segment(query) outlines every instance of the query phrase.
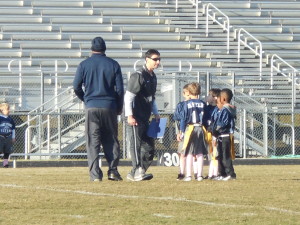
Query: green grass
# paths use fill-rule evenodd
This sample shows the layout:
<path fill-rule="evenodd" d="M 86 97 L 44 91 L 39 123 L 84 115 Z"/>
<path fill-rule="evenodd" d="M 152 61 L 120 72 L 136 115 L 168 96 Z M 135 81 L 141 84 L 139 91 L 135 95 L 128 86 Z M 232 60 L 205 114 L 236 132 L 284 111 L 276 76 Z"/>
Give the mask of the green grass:
<path fill-rule="evenodd" d="M 203 181 L 181 182 L 176 180 L 178 168 L 174 167 L 151 167 L 148 171 L 154 174 L 154 179 L 150 181 L 136 182 L 123 181 L 119 182 L 108 181 L 106 177 L 99 183 L 89 182 L 88 169 L 83 167 L 31 168 L 0 168 L 0 224 L 6 225 L 23 224 L 102 224 L 106 225 L 115 224 L 121 225 L 146 224 L 178 224 L 182 225 L 197 224 L 221 225 L 244 224 L 266 225 L 291 224 L 300 224 L 300 167 L 296 165 L 279 165 L 277 166 L 235 166 L 238 179 L 233 181 Z M 120 172 L 124 179 L 130 167 L 119 167 Z M 102 171 L 106 174 L 108 168 L 104 167 Z M 209 168 L 205 167 L 205 174 Z"/>

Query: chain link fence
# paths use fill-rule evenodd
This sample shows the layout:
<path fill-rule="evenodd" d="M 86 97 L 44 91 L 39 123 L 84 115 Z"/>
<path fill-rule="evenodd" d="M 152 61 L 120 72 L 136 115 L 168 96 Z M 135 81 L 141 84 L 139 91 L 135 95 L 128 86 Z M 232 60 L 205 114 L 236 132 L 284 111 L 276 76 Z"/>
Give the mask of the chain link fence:
<path fill-rule="evenodd" d="M 74 94 L 71 85 L 72 77 L 60 77 L 52 83 L 44 77 L 42 86 L 40 76 L 23 77 L 22 90 L 20 92 L 20 84 L 15 81 L 20 77 L 10 77 L 10 79 L 0 77 L 2 96 L 1 102 L 7 102 L 14 106 L 12 116 L 17 125 L 16 134 L 17 141 L 14 146 L 14 152 L 13 157 L 20 159 L 42 160 L 71 159 L 86 159 L 86 154 L 84 128 L 84 106 Z M 173 116 L 177 103 L 183 100 L 182 89 L 185 84 L 192 82 L 200 82 L 202 91 L 200 98 L 204 99 L 210 88 L 230 88 L 234 90 L 234 98 L 233 103 L 238 108 L 235 135 L 235 148 L 237 157 L 257 157 L 291 155 L 300 154 L 298 136 L 299 122 L 299 113 L 275 110 L 260 102 L 248 94 L 243 93 L 237 87 L 233 87 L 231 82 L 227 82 L 230 76 L 222 77 L 207 73 L 159 73 L 158 78 L 158 83 L 156 99 L 161 116 L 168 119 L 166 130 L 164 137 L 156 140 L 156 156 L 158 157 L 166 152 L 177 152 L 177 146 L 175 126 Z M 122 159 L 130 158 L 129 149 L 129 143 L 126 136 L 126 118 L 120 115 L 118 126 L 119 139 L 121 147 L 121 155 Z M 29 108 L 30 112 L 24 110 L 25 106 Z"/>
<path fill-rule="evenodd" d="M 296 155 L 300 153 L 298 138 L 299 134 L 299 123 L 297 119 L 300 112 L 295 107 L 292 100 L 293 92 L 291 86 L 286 89 L 282 89 L 285 84 L 280 76 L 276 87 L 275 85 L 272 89 L 267 84 L 271 81 L 267 78 L 263 80 L 251 78 L 242 81 L 238 80 L 233 76 L 227 76 L 223 79 L 218 76 L 211 76 L 211 86 L 222 88 L 231 88 L 234 92 L 233 104 L 237 106 L 238 112 L 236 123 L 235 137 L 237 138 L 236 143 L 236 155 L 242 157 L 280 156 L 289 155 Z"/>

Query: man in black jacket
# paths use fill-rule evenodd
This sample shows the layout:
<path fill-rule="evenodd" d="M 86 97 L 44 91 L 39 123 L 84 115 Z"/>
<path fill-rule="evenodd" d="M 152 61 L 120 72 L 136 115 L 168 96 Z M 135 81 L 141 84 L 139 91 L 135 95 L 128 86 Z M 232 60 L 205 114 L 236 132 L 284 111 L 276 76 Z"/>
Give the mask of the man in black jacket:
<path fill-rule="evenodd" d="M 101 144 L 109 167 L 107 179 L 117 181 L 123 180 L 118 172 L 117 167 L 119 163 L 120 153 L 120 147 L 118 139 L 118 133 L 117 116 L 122 113 L 124 94 L 123 79 L 120 66 L 118 62 L 110 58 L 105 55 L 106 45 L 104 40 L 100 37 L 97 37 L 92 40 L 92 45 L 91 49 L 93 54 L 87 59 L 81 62 L 78 67 L 76 73 L 73 83 L 74 90 L 79 99 L 85 102 L 86 132 L 86 144 L 88 160 L 89 172 L 91 181 L 102 181 L 103 174 L 99 166 L 99 155 Z"/>
<path fill-rule="evenodd" d="M 154 139 L 147 136 L 147 132 L 149 125 L 149 120 L 152 111 L 158 121 L 160 119 L 155 101 L 155 96 L 157 85 L 157 80 L 154 71 L 160 64 L 160 53 L 154 49 L 149 49 L 145 54 L 145 64 L 142 69 L 131 75 L 129 79 L 125 96 L 125 116 L 127 116 L 128 127 L 128 135 L 130 142 L 130 152 L 132 160 L 132 165 L 133 167 L 131 171 L 127 176 L 127 180 L 135 181 L 148 180 L 153 178 L 153 175 L 145 173 L 153 161 L 154 153 Z"/>

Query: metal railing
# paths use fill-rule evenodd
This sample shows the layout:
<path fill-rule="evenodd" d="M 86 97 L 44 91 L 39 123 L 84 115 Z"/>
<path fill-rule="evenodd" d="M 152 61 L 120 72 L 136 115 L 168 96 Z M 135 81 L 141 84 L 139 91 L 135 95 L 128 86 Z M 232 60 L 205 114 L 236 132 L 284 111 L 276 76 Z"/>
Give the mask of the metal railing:
<path fill-rule="evenodd" d="M 254 55 L 259 57 L 259 70 L 260 78 L 262 75 L 262 52 L 263 54 L 262 46 L 261 42 L 256 38 L 244 29 L 242 27 L 238 32 L 238 54 L 237 58 L 239 63 L 240 61 L 241 43 L 246 47 L 250 49 L 250 50 L 256 54 Z M 255 44 L 252 42 L 249 43 L 248 40 L 249 37 L 253 39 L 257 44 L 258 45 L 252 46 Z"/>
<path fill-rule="evenodd" d="M 35 72 L 39 74 L 40 76 L 41 100 L 41 104 L 45 103 L 44 102 L 44 75 L 48 73 L 53 74 L 54 74 L 55 87 L 54 88 L 54 94 L 57 95 L 59 87 L 58 82 L 58 74 L 67 72 L 69 68 L 68 63 L 64 60 L 53 60 L 54 64 L 54 68 L 43 68 L 43 64 L 45 63 L 49 64 L 51 62 L 47 61 L 38 61 L 39 63 L 38 70 L 37 68 L 25 67 L 25 65 L 30 64 L 32 64 L 32 60 L 27 60 L 16 59 L 9 61 L 9 62 L 7 67 L 9 72 L 14 73 L 18 73 L 18 77 L 19 77 L 18 81 L 19 101 L 19 107 L 22 107 L 23 89 L 23 78 L 24 74 L 31 74 Z M 59 62 L 63 62 L 65 66 L 65 68 L 61 70 L 59 67 Z M 16 61 L 17 63 L 17 68 L 13 67 L 13 66 Z"/>
<path fill-rule="evenodd" d="M 223 13 L 223 12 L 213 5 L 214 4 L 209 3 L 206 7 L 206 36 L 208 36 L 209 32 L 209 25 L 208 20 L 209 18 L 213 20 L 213 22 L 214 22 L 221 26 L 222 29 L 226 31 L 227 35 L 226 41 L 227 45 L 227 54 L 229 54 L 230 48 L 230 38 L 229 40 L 230 34 L 230 21 L 228 16 Z M 220 13 L 223 17 L 217 17 L 216 19 L 216 15 L 214 11 L 214 10 Z M 218 20 L 223 20 L 223 23 L 222 23 Z M 212 15 L 210 14 L 211 12 L 212 14 Z M 225 20 L 222 19 L 225 18 Z M 195 21 L 198 22 L 198 21 L 199 20 Z M 211 8 L 213 9 L 210 9 Z"/>
<path fill-rule="evenodd" d="M 61 109 L 68 110 L 73 106 L 77 104 L 74 100 L 76 98 L 75 96 L 71 97 L 69 93 L 74 88 L 70 87 L 60 93 L 49 100 L 45 102 L 38 107 L 30 111 L 27 115 L 27 121 L 17 126 L 16 128 L 21 128 L 27 126 L 25 133 L 25 158 L 27 158 L 27 154 L 31 153 L 35 151 L 46 145 L 48 150 L 50 150 L 50 144 L 51 140 L 55 139 L 59 139 L 58 147 L 60 152 L 61 145 L 60 136 L 63 131 L 72 128 L 70 127 L 75 125 L 73 124 L 69 127 L 63 129 L 59 129 L 58 133 L 54 135 L 51 135 L 50 130 L 50 119 L 49 115 L 54 114 L 61 112 Z M 36 128 L 40 129 L 39 130 L 39 137 L 37 141 L 38 142 L 36 147 L 32 149 L 30 142 L 32 139 L 32 134 L 31 130 Z M 41 140 L 42 134 L 41 136 L 42 131 L 41 130 L 45 124 L 47 128 L 47 132 L 46 136 L 47 138 L 45 141 Z M 60 122 L 57 118 L 57 127 L 60 127 Z M 47 116 L 47 120 L 42 120 L 42 116 Z M 60 99 L 61 95 L 65 98 Z M 49 105 L 47 108 L 44 106 Z M 76 120 L 76 125 L 78 122 Z"/>
<path fill-rule="evenodd" d="M 273 54 L 270 61 L 271 75 L 271 88 L 273 88 L 274 83 L 273 79 L 274 75 L 274 70 L 278 73 L 282 74 L 283 76 L 287 78 L 291 81 L 292 81 L 294 76 L 300 72 L 297 69 L 292 66 L 287 62 L 276 54 Z M 292 74 L 292 78 L 289 77 L 291 77 L 290 73 L 288 74 L 285 73 L 289 70 L 286 68 L 284 68 L 280 69 L 280 68 L 282 64 L 286 65 L 289 69 L 291 69 Z M 300 85 L 295 80 L 299 78 L 294 78 L 294 82 L 296 82 L 296 85 Z M 277 66 L 275 65 L 276 63 L 277 65 Z M 278 61 L 279 59 L 279 63 Z"/>
<path fill-rule="evenodd" d="M 300 72 L 292 66 L 280 57 L 278 55 L 274 54 L 275 55 L 272 55 L 270 64 L 271 70 L 271 88 L 273 88 L 274 82 L 274 70 L 276 71 L 288 79 L 291 83 L 292 87 L 291 86 L 292 94 L 291 103 L 292 121 L 292 125 L 294 128 L 295 122 L 295 115 L 294 117 L 296 102 L 296 85 L 300 86 L 296 81 L 296 75 Z M 285 72 L 289 70 L 285 68 L 284 69 L 280 69 L 280 67 L 282 63 L 286 65 L 290 70 L 291 68 L 291 73 L 287 74 Z M 278 62 L 275 58 L 279 59 L 280 62 Z M 275 63 L 277 63 L 277 67 L 276 68 Z M 292 147 L 295 148 L 295 146 Z"/>

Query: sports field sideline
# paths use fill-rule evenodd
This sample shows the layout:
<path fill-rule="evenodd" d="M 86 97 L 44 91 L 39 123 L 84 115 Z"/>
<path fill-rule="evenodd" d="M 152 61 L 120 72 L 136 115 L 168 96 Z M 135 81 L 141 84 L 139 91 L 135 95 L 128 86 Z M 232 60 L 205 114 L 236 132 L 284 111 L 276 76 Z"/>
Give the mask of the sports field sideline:
<path fill-rule="evenodd" d="M 38 161 L 40 160 L 16 160 L 16 167 L 71 167 L 82 167 L 87 166 L 87 161 L 85 160 L 51 160 L 53 161 L 44 160 Z M 300 158 L 279 158 L 275 159 L 267 158 L 250 158 L 246 159 L 238 158 L 234 161 L 234 165 L 300 165 Z M 132 161 L 128 160 L 120 160 L 120 166 L 130 166 Z M 153 160 L 152 166 L 156 166 L 160 164 L 157 160 Z M 102 159 L 102 162 L 103 166 L 107 166 L 105 159 Z M 11 168 L 13 166 L 13 162 L 11 161 L 10 160 L 10 164 Z M 207 166 L 208 162 L 209 161 L 205 160 L 204 162 Z"/>
<path fill-rule="evenodd" d="M 239 164 L 236 159 L 235 166 L 238 180 L 228 181 L 214 181 L 206 180 L 199 182 L 194 180 L 190 182 L 176 181 L 178 167 L 151 166 L 149 170 L 154 176 L 153 180 L 138 182 L 130 182 L 125 179 L 121 182 L 108 181 L 106 175 L 101 183 L 90 182 L 88 176 L 88 170 L 86 166 L 49 167 L 34 167 L 0 168 L 0 191 L 1 195 L 0 206 L 1 211 L 0 224 L 150 224 L 273 224 L 300 224 L 300 173 L 299 160 L 293 160 L 299 164 L 263 165 L 245 165 Z M 118 168 L 124 179 L 131 166 L 123 165 Z M 104 163 L 103 169 L 105 175 L 107 168 Z M 208 167 L 204 166 L 204 173 L 207 173 Z"/>

